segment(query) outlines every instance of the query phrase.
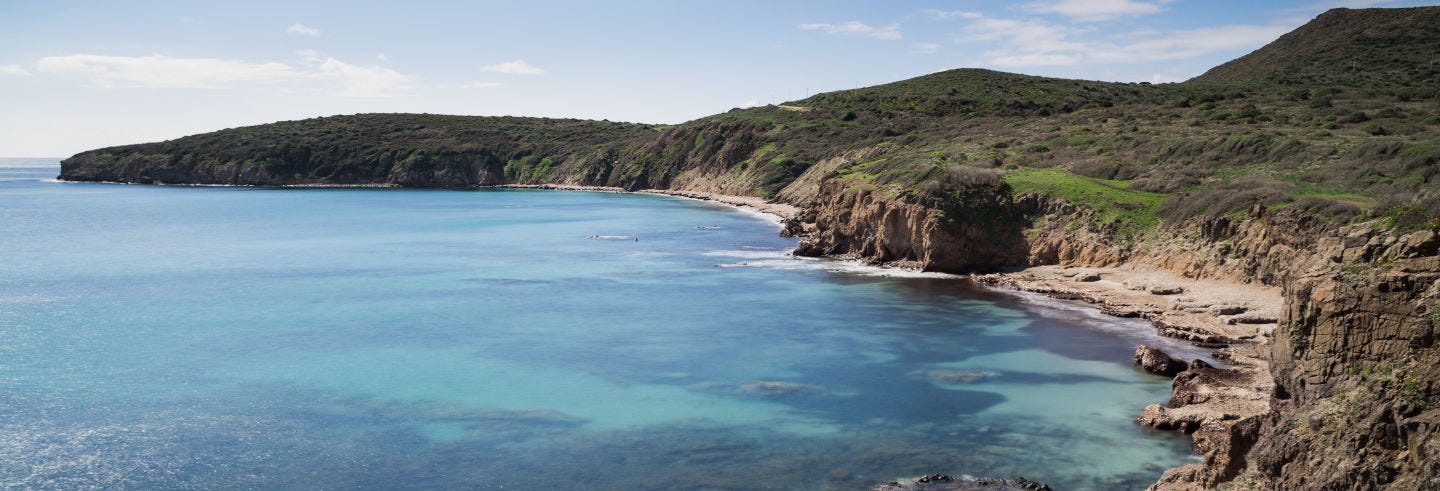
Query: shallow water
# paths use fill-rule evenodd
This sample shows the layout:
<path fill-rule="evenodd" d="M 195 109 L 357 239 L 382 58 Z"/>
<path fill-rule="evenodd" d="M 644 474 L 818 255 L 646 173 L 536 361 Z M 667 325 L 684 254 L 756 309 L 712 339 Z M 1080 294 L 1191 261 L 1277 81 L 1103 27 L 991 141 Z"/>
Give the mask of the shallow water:
<path fill-rule="evenodd" d="M 1098 316 L 1057 302 L 987 292 L 957 278 L 892 274 L 838 262 L 787 257 L 794 244 L 766 220 L 714 204 L 659 196 L 547 191 L 285 190 L 60 183 L 53 161 L 0 160 L 0 481 L 0 487 L 253 488 L 848 489 L 924 473 L 1030 477 L 1063 489 L 1142 489 L 1166 468 L 1192 460 L 1185 439 L 1142 431 L 1131 420 L 1145 405 L 1168 398 L 1168 381 L 1130 368 L 1134 344 L 1147 341 L 1195 356 L 1197 352 L 1156 337 L 1142 322 Z"/>

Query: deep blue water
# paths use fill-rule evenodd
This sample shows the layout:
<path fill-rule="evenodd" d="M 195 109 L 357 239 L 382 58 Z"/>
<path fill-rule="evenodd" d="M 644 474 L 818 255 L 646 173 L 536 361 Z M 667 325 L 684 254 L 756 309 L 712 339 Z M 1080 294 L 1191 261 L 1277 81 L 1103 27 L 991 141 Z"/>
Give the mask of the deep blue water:
<path fill-rule="evenodd" d="M 1106 318 L 1061 303 L 987 292 L 951 277 L 890 275 L 840 262 L 787 257 L 794 244 L 765 219 L 712 204 L 659 196 L 547 191 L 293 190 L 60 183 L 54 161 L 0 159 L 0 487 L 87 488 L 852 489 L 926 472 L 1033 478 L 1063 489 L 1142 489 L 1167 468 L 1191 460 L 1186 439 L 1142 431 L 1131 420 L 1145 405 L 1168 398 L 1168 380 L 1139 373 L 1128 365 L 1135 343 L 1147 342 L 1194 355 L 1136 321 Z"/>

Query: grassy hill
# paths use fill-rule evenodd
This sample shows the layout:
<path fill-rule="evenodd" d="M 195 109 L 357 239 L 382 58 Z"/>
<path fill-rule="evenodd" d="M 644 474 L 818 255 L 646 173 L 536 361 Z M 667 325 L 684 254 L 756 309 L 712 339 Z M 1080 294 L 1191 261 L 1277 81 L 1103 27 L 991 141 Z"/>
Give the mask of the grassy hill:
<path fill-rule="evenodd" d="M 978 190 L 993 193 L 1042 193 L 1095 209 L 1138 200 L 1147 204 L 1114 217 L 1113 229 L 1136 233 L 1191 216 L 1235 214 L 1257 205 L 1312 210 L 1316 216 L 1339 223 L 1357 217 L 1391 213 L 1399 222 L 1425 224 L 1425 215 L 1440 210 L 1432 193 L 1440 166 L 1440 115 L 1435 58 L 1440 51 L 1440 7 L 1404 9 L 1333 10 L 1265 47 L 1185 83 L 1154 85 L 1054 79 L 975 69 L 951 70 L 878 86 L 820 94 L 786 104 L 731 111 L 672 126 L 566 120 L 401 114 L 340 116 L 231 129 L 169 141 L 93 150 L 64 161 L 62 179 L 266 185 L 315 184 L 377 184 L 436 187 L 464 187 L 510 183 L 562 183 L 644 188 L 684 188 L 769 197 L 804 205 L 825 181 L 903 201 L 937 207 L 954 206 Z"/>

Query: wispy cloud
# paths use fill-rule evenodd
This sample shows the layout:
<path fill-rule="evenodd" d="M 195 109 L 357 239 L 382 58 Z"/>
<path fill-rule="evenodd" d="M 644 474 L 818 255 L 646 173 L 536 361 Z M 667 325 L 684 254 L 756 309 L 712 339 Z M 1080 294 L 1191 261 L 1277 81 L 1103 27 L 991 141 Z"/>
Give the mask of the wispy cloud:
<path fill-rule="evenodd" d="M 803 30 L 817 30 L 832 34 L 861 36 L 881 40 L 901 40 L 902 36 L 897 23 L 881 27 L 873 27 L 857 21 L 851 21 L 841 24 L 817 23 L 803 24 L 796 27 Z"/>
<path fill-rule="evenodd" d="M 971 11 L 949 11 L 934 9 L 925 9 L 920 12 L 935 20 L 971 19 L 980 18 L 984 16 L 980 13 Z"/>
<path fill-rule="evenodd" d="M 935 54 L 942 46 L 938 43 L 917 43 L 915 46 L 914 52 L 918 54 Z"/>
<path fill-rule="evenodd" d="M 20 65 L 10 64 L 12 65 L 0 65 L 0 75 L 25 76 L 31 76 L 32 73 Z"/>
<path fill-rule="evenodd" d="M 1093 64 L 1127 64 L 1188 59 L 1220 52 L 1256 48 L 1275 39 L 1293 27 L 1288 25 L 1236 25 L 1184 30 L 1142 30 L 1097 36 L 1093 30 L 1048 22 L 1042 19 L 1006 19 L 982 17 L 965 26 L 957 41 L 963 43 L 993 43 L 996 47 L 980 53 L 981 63 L 987 66 L 1005 68 L 1051 66 L 1075 66 Z"/>
<path fill-rule="evenodd" d="M 518 59 L 513 61 L 500 63 L 485 66 L 481 69 L 490 72 L 515 75 L 540 75 L 546 73 L 543 69 L 531 65 L 521 59 Z"/>
<path fill-rule="evenodd" d="M 460 88 L 465 89 L 482 89 L 497 88 L 503 86 L 503 84 L 496 82 L 474 82 L 461 85 Z"/>
<path fill-rule="evenodd" d="M 95 84 L 105 88 L 221 89 L 277 86 L 289 88 L 310 86 L 310 90 L 320 90 L 338 97 L 388 97 L 404 94 L 413 77 L 379 66 L 367 67 L 346 63 L 311 50 L 297 52 L 306 62 L 304 68 L 276 62 L 258 63 L 210 58 L 180 58 L 157 55 L 137 57 L 78 54 L 42 58 L 36 62 L 37 71 L 50 74 L 86 74 Z"/>
<path fill-rule="evenodd" d="M 300 23 L 294 23 L 286 29 L 286 33 L 296 34 L 306 36 L 317 37 L 321 35 L 321 31 L 319 29 L 306 26 Z"/>
<path fill-rule="evenodd" d="M 88 73 L 94 82 L 104 87 L 189 88 L 223 88 L 239 82 L 272 82 L 305 78 L 303 74 L 283 63 L 255 63 L 209 58 L 177 58 L 160 55 L 137 57 L 78 54 L 40 58 L 36 64 L 37 70 L 46 73 Z"/>
<path fill-rule="evenodd" d="M 333 58 L 327 58 L 320 66 L 316 77 L 338 86 L 331 94 L 340 97 L 391 97 L 401 95 L 409 88 L 408 83 L 412 80 L 411 76 L 401 74 L 391 69 L 378 66 L 365 67 L 346 63 Z"/>
<path fill-rule="evenodd" d="M 1121 17 L 1147 15 L 1161 12 L 1163 4 L 1174 0 L 1139 1 L 1131 0 L 1060 0 L 1058 1 L 1038 1 L 1025 4 L 1021 7 L 1028 12 L 1048 14 L 1057 14 L 1079 21 L 1101 21 Z"/>

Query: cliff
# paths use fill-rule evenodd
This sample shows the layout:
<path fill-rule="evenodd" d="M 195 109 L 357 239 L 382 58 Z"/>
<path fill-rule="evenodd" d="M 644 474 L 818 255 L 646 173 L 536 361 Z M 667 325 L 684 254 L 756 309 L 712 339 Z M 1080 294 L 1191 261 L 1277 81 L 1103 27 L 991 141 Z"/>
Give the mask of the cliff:
<path fill-rule="evenodd" d="M 1285 288 L 1286 304 L 1281 327 L 1276 333 L 1273 368 L 1276 384 L 1272 412 L 1265 422 L 1260 440 L 1252 454 L 1255 477 L 1273 487 L 1284 489 L 1433 489 L 1440 485 L 1440 386 L 1440 349 L 1435 341 L 1440 320 L 1440 234 L 1431 229 L 1402 234 L 1360 225 L 1320 239 L 1318 252 L 1298 264 L 1298 277 Z"/>

